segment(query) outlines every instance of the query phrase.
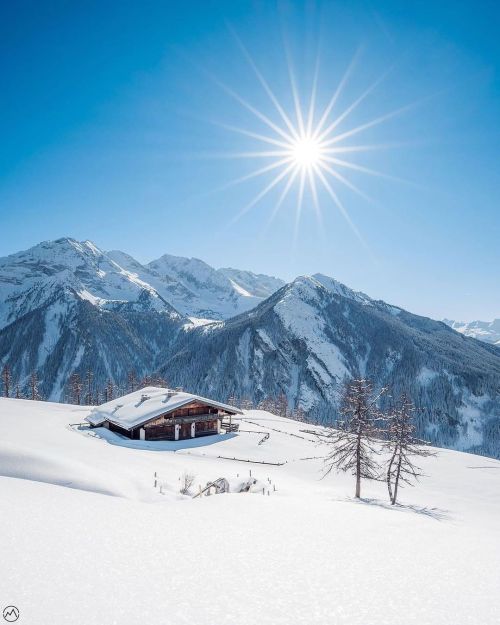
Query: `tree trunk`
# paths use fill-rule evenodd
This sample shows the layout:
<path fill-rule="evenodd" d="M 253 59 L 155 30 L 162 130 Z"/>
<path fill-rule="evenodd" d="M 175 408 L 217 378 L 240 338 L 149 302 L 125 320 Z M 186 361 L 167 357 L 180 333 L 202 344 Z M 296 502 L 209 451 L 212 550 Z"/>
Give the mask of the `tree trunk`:
<path fill-rule="evenodd" d="M 389 496 L 389 499 L 392 503 L 393 496 L 391 478 L 392 467 L 394 462 L 397 450 L 397 447 L 396 447 L 389 463 L 387 473 L 387 484 Z"/>
<path fill-rule="evenodd" d="M 393 497 L 391 503 L 393 505 L 395 505 L 397 498 L 399 480 L 400 476 L 401 466 L 402 459 L 400 454 L 399 456 L 397 470 L 395 480 Z"/>
<path fill-rule="evenodd" d="M 361 478 L 361 460 L 360 456 L 361 438 L 361 434 L 358 430 L 357 440 L 356 457 L 356 485 L 355 498 L 360 498 Z"/>

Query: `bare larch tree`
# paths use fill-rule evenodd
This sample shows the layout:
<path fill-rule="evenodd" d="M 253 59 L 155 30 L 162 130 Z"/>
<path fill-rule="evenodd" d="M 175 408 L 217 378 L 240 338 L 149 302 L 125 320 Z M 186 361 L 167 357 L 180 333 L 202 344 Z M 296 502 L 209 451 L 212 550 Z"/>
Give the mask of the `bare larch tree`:
<path fill-rule="evenodd" d="M 12 380 L 11 372 L 10 368 L 7 363 L 3 368 L 2 373 L 3 389 L 3 393 L 4 397 L 10 397 L 11 380 Z"/>
<path fill-rule="evenodd" d="M 86 393 L 85 398 L 85 403 L 88 405 L 92 405 L 93 401 L 93 373 L 89 368 L 86 373 L 85 380 Z"/>
<path fill-rule="evenodd" d="M 80 375 L 77 373 L 73 373 L 70 378 L 71 396 L 71 403 L 79 405 L 81 404 L 81 396 L 83 387 Z"/>
<path fill-rule="evenodd" d="M 377 406 L 378 399 L 387 389 L 383 389 L 375 395 L 371 382 L 365 379 L 347 380 L 344 384 L 341 398 L 340 409 L 341 420 L 336 423 L 334 428 L 329 428 L 327 434 L 321 439 L 332 447 L 325 460 L 325 476 L 335 468 L 344 472 L 351 471 L 356 480 L 355 497 L 360 499 L 361 493 L 361 478 L 373 479 L 379 475 L 379 467 L 374 457 L 380 453 L 376 445 L 376 440 L 380 437 L 379 420 L 381 416 Z"/>
<path fill-rule="evenodd" d="M 36 371 L 33 371 L 30 376 L 30 398 L 35 401 L 41 399 L 41 397 L 39 391 L 39 386 L 38 377 Z"/>
<path fill-rule="evenodd" d="M 400 482 L 410 485 L 422 475 L 421 470 L 412 460 L 416 457 L 427 457 L 437 454 L 428 448 L 426 442 L 415 437 L 416 429 L 413 418 L 416 408 L 407 395 L 403 393 L 393 404 L 385 416 L 387 423 L 386 432 L 387 440 L 385 446 L 389 453 L 386 478 L 390 501 L 392 505 L 396 504 Z"/>

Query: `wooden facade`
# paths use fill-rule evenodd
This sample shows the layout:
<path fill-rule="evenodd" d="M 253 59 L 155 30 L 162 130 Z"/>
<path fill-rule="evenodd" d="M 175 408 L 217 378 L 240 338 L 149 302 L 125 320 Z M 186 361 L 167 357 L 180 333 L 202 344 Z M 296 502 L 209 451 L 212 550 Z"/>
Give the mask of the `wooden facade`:
<path fill-rule="evenodd" d="M 220 433 L 220 427 L 222 419 L 229 415 L 228 411 L 194 400 L 178 409 L 157 416 L 129 431 L 124 429 L 109 422 L 109 429 L 133 439 L 150 440 L 180 440 L 204 436 L 214 435 Z"/>

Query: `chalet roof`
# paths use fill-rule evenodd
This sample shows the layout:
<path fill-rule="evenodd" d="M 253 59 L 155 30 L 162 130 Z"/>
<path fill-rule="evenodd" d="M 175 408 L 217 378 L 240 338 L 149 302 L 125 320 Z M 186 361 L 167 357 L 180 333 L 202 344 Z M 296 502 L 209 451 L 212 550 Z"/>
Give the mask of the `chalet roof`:
<path fill-rule="evenodd" d="M 95 426 L 102 425 L 106 420 L 127 430 L 137 427 L 163 414 L 171 412 L 194 401 L 198 401 L 213 407 L 222 409 L 232 414 L 243 414 L 238 408 L 196 395 L 184 392 L 177 392 L 169 389 L 157 387 L 146 387 L 110 401 L 94 408 L 86 418 L 89 423 Z"/>

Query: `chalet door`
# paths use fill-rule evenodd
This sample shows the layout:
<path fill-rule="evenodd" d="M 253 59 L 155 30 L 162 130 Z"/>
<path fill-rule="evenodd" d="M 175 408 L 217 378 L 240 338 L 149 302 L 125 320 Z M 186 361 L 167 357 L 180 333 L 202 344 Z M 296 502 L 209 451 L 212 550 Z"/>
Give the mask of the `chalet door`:
<path fill-rule="evenodd" d="M 189 423 L 185 423 L 181 425 L 180 438 L 182 439 L 191 438 L 191 426 Z"/>

